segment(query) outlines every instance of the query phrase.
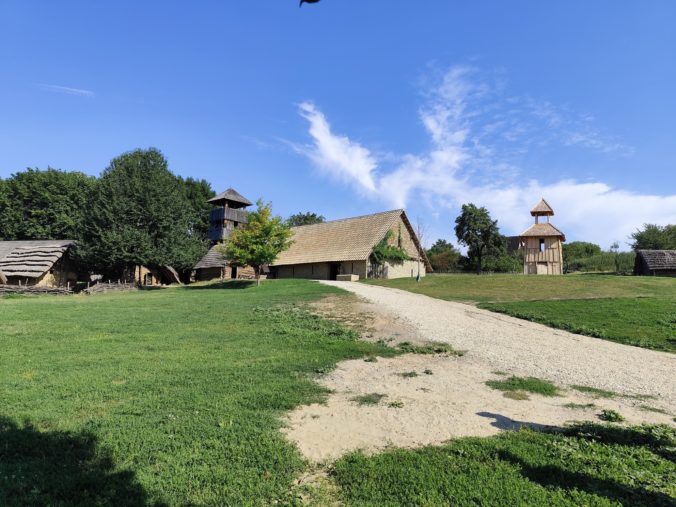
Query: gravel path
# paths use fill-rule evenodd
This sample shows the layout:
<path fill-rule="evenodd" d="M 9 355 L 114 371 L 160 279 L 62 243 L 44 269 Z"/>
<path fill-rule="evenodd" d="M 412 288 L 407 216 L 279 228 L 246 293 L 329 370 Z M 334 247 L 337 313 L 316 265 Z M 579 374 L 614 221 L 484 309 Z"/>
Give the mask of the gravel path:
<path fill-rule="evenodd" d="M 466 350 L 468 359 L 486 364 L 492 369 L 505 371 L 511 374 L 535 376 L 548 379 L 562 386 L 577 384 L 633 395 L 656 395 L 662 403 L 673 410 L 676 406 L 676 355 L 634 347 L 570 333 L 459 303 L 445 301 L 401 290 L 348 282 L 321 282 L 355 293 L 406 322 L 418 331 L 421 339 L 448 343 L 458 350 Z"/>

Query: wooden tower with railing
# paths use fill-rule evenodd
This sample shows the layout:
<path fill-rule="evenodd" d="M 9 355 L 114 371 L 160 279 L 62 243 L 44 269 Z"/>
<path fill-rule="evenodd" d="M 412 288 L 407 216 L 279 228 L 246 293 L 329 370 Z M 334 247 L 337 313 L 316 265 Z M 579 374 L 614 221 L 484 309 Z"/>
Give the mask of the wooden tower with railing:
<path fill-rule="evenodd" d="M 228 189 L 207 201 L 214 206 L 210 212 L 210 220 L 208 236 L 212 246 L 207 253 L 194 267 L 194 279 L 202 281 L 206 280 L 236 278 L 246 276 L 254 272 L 249 266 L 241 267 L 233 266 L 223 256 L 217 248 L 219 244 L 224 242 L 235 228 L 248 222 L 248 216 L 245 208 L 253 204 L 232 188 Z"/>
<path fill-rule="evenodd" d="M 252 204 L 249 200 L 244 197 L 231 187 L 207 201 L 214 206 L 210 213 L 209 239 L 214 243 L 219 243 L 226 239 L 232 230 L 242 224 L 247 223 L 247 212 L 243 209 Z"/>
<path fill-rule="evenodd" d="M 554 215 L 554 211 L 543 197 L 538 204 L 530 212 L 536 222 L 519 236 L 520 243 L 524 256 L 524 274 L 543 275 L 563 275 L 563 261 L 562 244 L 565 240 L 565 235 L 550 223 L 550 217 Z M 546 218 L 546 222 L 541 222 L 541 217 Z"/>

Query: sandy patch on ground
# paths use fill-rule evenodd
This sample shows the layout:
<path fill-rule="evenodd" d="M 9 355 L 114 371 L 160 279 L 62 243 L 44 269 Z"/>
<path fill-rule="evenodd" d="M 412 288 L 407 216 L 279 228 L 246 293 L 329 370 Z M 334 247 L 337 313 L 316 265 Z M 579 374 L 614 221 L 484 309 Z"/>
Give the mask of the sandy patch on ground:
<path fill-rule="evenodd" d="M 548 377 L 532 373 L 521 365 L 496 372 L 495 363 L 469 349 L 465 356 L 408 354 L 394 358 L 378 358 L 377 362 L 354 360 L 342 362 L 334 371 L 318 380 L 331 392 L 326 403 L 300 407 L 289 414 L 284 432 L 310 461 L 319 463 L 333 460 L 350 451 L 361 450 L 372 452 L 390 447 L 414 447 L 441 443 L 453 438 L 468 436 L 487 436 L 526 425 L 536 428 L 561 426 L 574 421 L 599 421 L 598 414 L 604 409 L 616 410 L 624 416 L 627 424 L 654 423 L 673 424 L 673 412 L 665 398 L 643 399 L 623 397 L 597 398 L 566 388 L 566 384 L 556 382 L 562 389 L 562 396 L 552 397 L 530 394 L 528 400 L 516 400 L 505 397 L 503 392 L 487 387 L 485 381 L 505 379 L 509 375 Z M 314 307 L 328 318 L 345 318 L 368 338 L 396 342 L 424 343 L 434 339 L 415 326 L 415 322 L 394 314 L 383 305 L 376 305 L 354 297 L 333 296 Z M 361 405 L 353 398 L 369 394 L 385 395 L 376 405 Z M 646 406 L 668 411 L 669 415 L 645 410 Z M 570 408 L 564 406 L 571 403 L 594 406 Z M 418 376 L 404 377 L 402 373 L 415 372 Z M 487 316 L 481 314 L 477 326 Z M 597 375 L 606 374 L 601 367 Z M 573 371 L 580 366 L 571 364 Z M 625 347 L 631 351 L 640 349 Z"/>

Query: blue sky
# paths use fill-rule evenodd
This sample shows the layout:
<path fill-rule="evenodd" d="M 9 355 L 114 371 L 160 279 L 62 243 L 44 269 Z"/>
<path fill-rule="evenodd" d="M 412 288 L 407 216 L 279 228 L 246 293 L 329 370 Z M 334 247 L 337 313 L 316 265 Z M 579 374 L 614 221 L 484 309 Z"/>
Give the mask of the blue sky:
<path fill-rule="evenodd" d="M 334 219 L 404 206 L 412 219 L 425 223 L 427 244 L 439 237 L 452 239 L 452 223 L 464 201 L 487 206 L 506 234 L 516 234 L 530 223 L 529 208 L 543 195 L 557 211 L 553 221 L 573 240 L 592 240 L 606 247 L 616 239 L 626 248 L 627 234 L 645 222 L 676 224 L 676 1 L 473 2 L 444 0 L 417 2 L 326 0 L 299 9 L 296 0 L 221 2 L 126 1 L 106 2 L 43 2 L 0 0 L 0 178 L 32 166 L 100 173 L 114 156 L 137 147 L 155 146 L 164 152 L 174 173 L 208 179 L 218 192 L 231 185 L 250 198 L 264 197 L 281 215 L 310 210 Z"/>

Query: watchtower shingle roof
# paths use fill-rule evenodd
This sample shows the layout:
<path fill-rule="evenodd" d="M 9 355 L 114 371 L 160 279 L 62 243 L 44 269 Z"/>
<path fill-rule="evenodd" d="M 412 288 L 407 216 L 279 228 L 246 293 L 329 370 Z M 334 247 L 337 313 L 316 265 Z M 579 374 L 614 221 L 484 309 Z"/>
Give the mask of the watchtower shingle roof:
<path fill-rule="evenodd" d="M 554 216 L 554 211 L 544 198 L 542 198 L 539 203 L 538 202 L 530 212 L 532 216 Z"/>
<path fill-rule="evenodd" d="M 224 200 L 227 200 L 235 202 L 240 203 L 246 206 L 252 205 L 252 202 L 247 199 L 240 194 L 232 188 L 228 188 L 228 189 L 214 197 L 208 200 L 207 202 L 212 203 L 217 203 Z"/>
<path fill-rule="evenodd" d="M 559 230 L 550 223 L 544 223 L 534 224 L 527 229 L 518 236 L 521 237 L 560 237 L 565 242 L 565 235 Z"/>

